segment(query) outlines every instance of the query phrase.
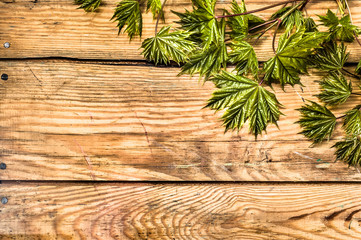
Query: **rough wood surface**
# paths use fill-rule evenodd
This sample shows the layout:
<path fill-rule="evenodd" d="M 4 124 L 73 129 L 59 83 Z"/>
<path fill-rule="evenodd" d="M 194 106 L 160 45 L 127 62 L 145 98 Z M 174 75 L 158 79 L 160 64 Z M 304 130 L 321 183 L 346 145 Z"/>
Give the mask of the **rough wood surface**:
<path fill-rule="evenodd" d="M 214 89 L 211 83 L 202 84 L 196 77 L 182 76 L 177 78 L 178 68 L 163 68 L 159 67 L 113 64 L 64 61 L 37 61 L 12 61 L 0 62 L 0 69 L 9 75 L 9 80 L 0 82 L 0 147 L 1 161 L 7 164 L 7 170 L 0 170 L 0 180 L 171 180 L 200 180 L 293 181 L 338 181 L 361 180 L 361 174 L 354 169 L 340 162 L 334 163 L 333 150 L 328 149 L 335 141 L 321 145 L 316 148 L 309 148 L 311 143 L 301 135 L 297 134 L 300 130 L 294 122 L 298 119 L 298 112 L 294 110 L 303 104 L 301 96 L 311 100 L 318 90 L 318 84 L 312 82 L 322 77 L 316 73 L 305 77 L 303 82 L 306 86 L 302 92 L 299 87 L 293 88 L 287 87 L 285 93 L 276 86 L 275 91 L 280 101 L 285 107 L 279 124 L 280 130 L 274 125 L 270 126 L 267 133 L 255 140 L 246 127 L 238 133 L 225 133 L 219 118 L 221 113 L 216 114 L 211 110 L 202 108 Z M 340 115 L 347 109 L 352 108 L 361 97 L 357 95 L 335 112 Z M 334 139 L 343 137 L 339 129 Z"/>
<path fill-rule="evenodd" d="M 340 185 L 322 184 L 306 184 L 302 185 L 290 184 L 279 185 L 275 184 L 266 185 L 236 184 L 219 185 L 207 184 L 198 185 L 188 184 L 99 184 L 82 184 L 60 183 L 38 184 L 1 184 L 1 195 L 8 198 L 8 204 L 1 204 L 0 239 L 118 239 L 122 240 L 129 239 L 240 239 L 244 240 L 251 239 L 361 239 L 360 221 L 361 217 L 361 187 L 357 184 Z"/>
<path fill-rule="evenodd" d="M 109 21 L 113 14 L 117 0 L 104 0 L 105 5 L 96 13 L 86 13 L 81 9 L 77 9 L 72 0 L 0 0 L 0 39 L 1 45 L 5 42 L 11 42 L 11 48 L 0 47 L 0 58 L 19 58 L 60 56 L 84 59 L 88 58 L 95 59 L 114 59 L 139 60 L 143 59 L 139 49 L 141 42 L 138 38 L 130 42 L 125 34 L 117 35 L 116 23 Z M 169 10 L 182 11 L 191 8 L 190 0 L 168 0 L 165 8 L 167 23 L 171 23 L 177 18 Z M 308 15 L 325 14 L 328 7 L 336 11 L 337 6 L 335 1 L 327 0 L 312 0 L 307 9 Z M 272 31 L 255 46 L 260 61 L 266 60 L 273 54 L 271 47 Z M 143 39 L 154 35 L 154 29 L 155 23 L 150 14 L 144 14 Z M 355 25 L 361 26 L 361 2 L 357 0 L 349 0 Z M 246 1 L 249 11 L 270 4 L 262 0 L 247 0 Z M 350 46 L 352 50 L 350 61 L 355 62 L 360 60 L 361 49 L 356 43 Z M 266 20 L 275 9 L 270 9 L 259 14 Z M 229 0 L 225 1 L 219 1 L 218 8 L 229 7 Z"/>

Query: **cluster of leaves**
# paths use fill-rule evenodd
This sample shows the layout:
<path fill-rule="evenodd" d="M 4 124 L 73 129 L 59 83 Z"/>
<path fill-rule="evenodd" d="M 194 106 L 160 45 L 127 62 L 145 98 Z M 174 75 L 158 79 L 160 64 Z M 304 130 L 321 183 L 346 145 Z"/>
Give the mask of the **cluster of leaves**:
<path fill-rule="evenodd" d="M 361 104 L 346 112 L 344 116 L 336 117 L 332 112 L 332 107 L 346 102 L 355 93 L 349 77 L 361 78 L 361 61 L 352 73 L 344 67 L 349 55 L 344 42 L 352 42 L 361 34 L 361 30 L 353 24 L 349 14 L 346 14 L 348 5 L 345 1 L 336 0 L 339 5 L 340 17 L 329 9 L 325 15 L 318 16 L 319 21 L 326 31 L 320 31 L 314 19 L 304 16 L 303 9 L 310 0 L 286 1 L 274 4 L 260 10 L 281 6 L 270 18 L 265 20 L 253 14 L 258 11 L 247 12 L 244 0 L 231 0 L 230 9 L 216 10 L 216 0 L 192 0 L 192 9 L 187 9 L 183 12 L 171 11 L 180 19 L 176 22 L 176 28 L 166 26 L 157 31 L 159 19 L 164 20 L 163 3 L 159 0 L 122 0 L 117 6 L 112 20 L 116 21 L 120 32 L 126 32 L 131 40 L 135 36 L 142 36 L 142 9 L 145 8 L 152 13 L 156 23 L 154 36 L 144 40 L 141 47 L 143 56 L 157 65 L 174 62 L 182 66 L 179 74 L 199 75 L 205 81 L 212 81 L 216 88 L 206 107 L 223 112 L 222 118 L 225 130 L 239 130 L 247 123 L 250 132 L 256 136 L 263 133 L 271 122 L 276 125 L 281 115 L 281 104 L 268 88 L 278 83 L 283 89 L 286 85 L 302 84 L 300 76 L 307 73 L 309 68 L 317 68 L 327 74 L 319 83 L 321 92 L 317 96 L 322 104 L 311 101 L 299 109 L 301 117 L 298 122 L 302 128 L 302 133 L 316 144 L 331 137 L 339 118 L 344 120 L 343 127 L 346 134 L 345 139 L 335 144 L 337 158 L 353 165 L 361 163 Z M 252 45 L 271 29 L 275 31 L 272 46 L 275 55 L 263 63 L 259 62 L 255 51 Z M 95 11 L 101 3 L 100 0 L 75 0 L 85 11 Z M 233 72 L 226 70 L 229 64 L 234 66 Z"/>

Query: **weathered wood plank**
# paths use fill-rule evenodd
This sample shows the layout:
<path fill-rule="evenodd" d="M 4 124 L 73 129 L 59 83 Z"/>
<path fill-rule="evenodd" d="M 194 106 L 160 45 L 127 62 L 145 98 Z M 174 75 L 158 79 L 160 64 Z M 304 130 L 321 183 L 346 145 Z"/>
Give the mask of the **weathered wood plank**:
<path fill-rule="evenodd" d="M 1 180 L 146 180 L 183 180 L 312 181 L 348 181 L 361 179 L 361 174 L 342 163 L 334 163 L 333 150 L 328 149 L 334 141 L 309 149 L 310 143 L 301 135 L 297 134 L 300 130 L 294 122 L 298 119 L 298 112 L 294 110 L 302 105 L 301 95 L 307 99 L 313 99 L 312 95 L 317 93 L 319 85 L 313 82 L 322 76 L 315 73 L 303 79 L 305 89 L 287 87 L 285 93 L 275 85 L 276 93 L 280 101 L 285 107 L 279 124 L 280 130 L 274 125 L 269 127 L 267 133 L 255 140 L 246 127 L 237 134 L 229 132 L 225 134 L 219 118 L 221 114 L 202 108 L 213 90 L 212 83 L 207 83 L 203 86 L 197 79 L 186 76 L 177 77 L 178 68 L 167 68 L 144 66 L 105 65 L 104 63 L 80 63 L 68 61 L 0 61 L 0 69 L 9 75 L 9 80 L 0 82 L 0 147 L 1 161 L 7 164 L 7 170 L 0 170 Z M 357 96 L 335 111 L 340 115 L 347 109 L 354 106 L 361 96 Z M 341 139 L 341 130 L 337 131 L 334 139 Z"/>
<path fill-rule="evenodd" d="M 141 42 L 138 38 L 130 43 L 126 35 L 117 36 L 116 24 L 109 21 L 112 16 L 117 0 L 104 0 L 105 4 L 98 13 L 87 13 L 73 5 L 73 1 L 65 0 L 41 0 L 37 1 L 29 0 L 0 0 L 0 43 L 11 42 L 11 47 L 7 49 L 0 46 L 0 58 L 19 58 L 56 56 L 77 58 L 138 60 L 143 59 L 139 49 Z M 165 6 L 167 22 L 171 23 L 177 18 L 169 10 L 182 11 L 186 8 L 190 9 L 190 0 L 169 0 Z M 327 8 L 337 9 L 335 1 L 313 0 L 307 10 L 308 15 L 325 14 Z M 272 32 L 265 36 L 263 40 L 255 47 L 261 61 L 267 60 L 272 54 L 271 44 Z M 143 39 L 154 35 L 154 22 L 151 15 L 147 13 L 144 17 Z M 353 11 L 354 24 L 361 26 L 361 14 L 358 10 L 361 6 L 361 2 L 356 0 L 350 0 L 350 6 Z M 355 62 L 360 60 L 361 49 L 356 43 L 349 48 L 353 50 L 349 60 Z M 247 0 L 248 9 L 252 10 L 265 6 L 265 1 L 259 0 Z M 271 9 L 260 14 L 266 19 L 275 10 Z M 219 3 L 219 8 L 229 7 L 229 0 Z"/>
<path fill-rule="evenodd" d="M 204 184 L 200 185 L 186 184 L 94 184 L 72 184 L 68 183 L 30 184 L 1 184 L 1 195 L 8 198 L 8 203 L 1 206 L 0 223 L 0 239 L 150 239 L 346 239 L 361 239 L 360 217 L 361 207 L 360 203 L 361 189 L 358 184 L 306 184 L 266 185 L 236 184 L 222 185 Z"/>

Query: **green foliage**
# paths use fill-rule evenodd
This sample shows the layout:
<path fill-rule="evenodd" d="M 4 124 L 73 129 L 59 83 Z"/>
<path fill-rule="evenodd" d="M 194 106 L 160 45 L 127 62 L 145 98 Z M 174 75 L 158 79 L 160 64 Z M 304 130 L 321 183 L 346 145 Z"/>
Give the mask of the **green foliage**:
<path fill-rule="evenodd" d="M 127 26 L 124 31 L 128 33 L 130 40 L 135 36 L 140 36 L 141 38 L 142 32 L 142 15 L 140 10 L 139 1 L 137 0 L 121 0 L 123 1 L 119 2 L 115 10 L 115 12 L 111 20 L 117 21 L 117 27 L 119 28 L 118 35 L 126 24 Z"/>
<path fill-rule="evenodd" d="M 242 15 L 233 17 L 228 19 L 227 23 L 230 28 L 231 28 L 231 32 L 230 34 L 232 38 L 236 38 L 240 39 L 246 37 L 248 34 L 249 28 L 251 28 L 257 25 L 264 23 L 264 20 L 252 14 L 248 14 L 246 15 Z M 247 12 L 244 0 L 241 1 L 240 5 L 238 4 L 236 0 L 233 0 L 231 4 L 231 12 L 230 14 L 227 10 L 227 15 L 234 14 L 238 14 Z"/>
<path fill-rule="evenodd" d="M 215 75 L 212 79 L 219 88 L 213 93 L 213 97 L 208 102 L 207 107 L 218 110 L 223 109 L 227 109 L 222 117 L 226 131 L 229 130 L 240 129 L 249 118 L 249 125 L 250 131 L 256 136 L 266 130 L 268 124 L 272 123 L 276 124 L 281 113 L 279 109 L 280 105 L 274 94 L 268 91 L 257 83 L 257 82 L 241 76 L 235 75 L 224 71 L 220 74 Z"/>
<path fill-rule="evenodd" d="M 310 18 L 305 18 L 304 21 L 305 31 L 308 32 L 318 32 L 318 30 L 317 25 L 313 19 L 309 17 Z"/>
<path fill-rule="evenodd" d="M 361 114 L 360 110 L 361 106 L 360 104 L 353 109 L 346 112 L 346 114 L 344 122 L 343 127 L 348 135 L 356 136 L 361 134 Z"/>
<path fill-rule="evenodd" d="M 302 12 L 299 10 L 297 9 L 293 11 L 283 19 L 280 25 L 281 28 L 284 28 L 287 33 L 294 29 L 297 31 L 303 26 L 304 22 L 304 18 Z M 282 15 L 283 15 L 292 9 L 291 5 L 290 7 L 288 7 L 282 8 L 275 13 L 271 16 L 271 19 L 278 19 L 282 17 Z"/>
<path fill-rule="evenodd" d="M 325 71 L 340 71 L 343 67 L 349 56 L 349 53 L 346 53 L 346 46 L 342 43 L 338 46 L 336 42 L 332 41 L 333 42 L 328 42 L 324 44 L 323 44 L 322 48 L 318 49 L 317 50 L 315 54 L 311 57 L 311 61 L 314 63 L 315 67 Z"/>
<path fill-rule="evenodd" d="M 330 10 L 328 10 L 326 15 L 324 16 L 319 16 L 319 17 L 321 21 L 325 26 L 329 27 L 330 37 L 342 41 L 350 42 L 354 41 L 355 38 L 354 33 L 355 31 L 359 31 L 357 27 L 357 26 L 351 24 L 351 20 L 349 15 L 345 15 L 340 19 Z"/>
<path fill-rule="evenodd" d="M 355 70 L 355 73 L 359 75 L 361 75 L 361 59 L 357 66 Z"/>
<path fill-rule="evenodd" d="M 315 143 L 322 142 L 325 138 L 329 139 L 333 133 L 336 123 L 336 118 L 332 112 L 328 108 L 317 103 L 312 101 L 309 102 L 312 104 L 307 104 L 303 106 L 299 109 L 296 109 L 301 112 L 301 117 L 298 122 L 302 128 L 302 132 L 300 132 Z"/>
<path fill-rule="evenodd" d="M 198 72 L 202 78 L 203 75 L 207 81 L 213 74 L 217 74 L 221 69 L 226 67 L 227 57 L 227 51 L 225 43 L 220 43 L 219 45 L 211 45 L 208 49 L 200 50 L 196 51 L 192 56 L 191 54 L 189 61 L 184 64 L 180 73 L 181 74 L 188 74 L 192 75 Z"/>
<path fill-rule="evenodd" d="M 321 93 L 318 96 L 319 99 L 325 103 L 330 105 L 334 105 L 344 103 L 348 98 L 351 94 L 352 90 L 351 82 L 346 80 L 344 76 L 341 72 L 332 72 L 320 82 L 321 89 Z"/>
<path fill-rule="evenodd" d="M 75 4 L 80 5 L 79 8 L 84 9 L 84 11 L 88 12 L 92 12 L 96 11 L 101 4 L 101 0 L 75 0 Z"/>
<path fill-rule="evenodd" d="M 155 65 L 160 64 L 168 64 L 172 60 L 178 63 L 182 63 L 187 61 L 189 53 L 194 49 L 194 45 L 192 41 L 187 40 L 190 34 L 183 31 L 179 31 L 169 32 L 170 26 L 164 27 L 157 33 L 155 37 L 147 38 L 142 44 L 142 48 L 144 49 L 142 53 L 148 61 L 155 61 Z"/>
<path fill-rule="evenodd" d="M 255 52 L 252 46 L 247 41 L 243 40 L 239 41 L 236 41 L 232 42 L 230 46 L 232 50 L 229 54 L 229 62 L 236 65 L 235 69 L 239 75 L 251 73 L 256 78 L 258 77 L 258 73 L 259 69 L 257 57 Z"/>
<path fill-rule="evenodd" d="M 271 82 L 277 80 L 283 87 L 286 83 L 292 85 L 300 83 L 300 79 L 299 74 L 307 72 L 308 58 L 309 56 L 315 48 L 318 48 L 324 39 L 324 34 L 318 32 L 314 32 L 306 33 L 304 28 L 289 36 L 287 33 L 284 34 L 280 37 L 277 50 L 275 56 L 270 59 L 265 63 L 264 68 L 265 76 L 265 80 Z"/>
<path fill-rule="evenodd" d="M 343 140 L 338 142 L 333 146 L 331 146 L 336 148 L 335 156 L 336 155 L 336 160 L 341 160 L 345 162 L 349 165 L 356 166 L 356 165 L 360 165 L 361 161 L 361 142 L 359 138 L 359 136 L 355 136 L 351 137 L 347 137 Z"/>
<path fill-rule="evenodd" d="M 153 16 L 154 19 L 158 18 L 158 14 L 161 20 L 162 19 L 164 22 L 164 13 L 162 9 L 162 5 L 161 0 L 148 0 L 147 3 L 147 11 L 151 10 L 150 11 L 152 12 Z"/>

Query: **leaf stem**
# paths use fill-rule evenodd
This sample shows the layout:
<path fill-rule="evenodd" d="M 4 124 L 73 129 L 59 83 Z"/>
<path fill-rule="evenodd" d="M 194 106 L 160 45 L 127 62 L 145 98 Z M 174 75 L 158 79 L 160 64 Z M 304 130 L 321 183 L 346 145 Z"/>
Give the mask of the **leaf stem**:
<path fill-rule="evenodd" d="M 359 78 L 361 77 L 351 72 L 344 68 L 342 68 L 340 69 L 347 73 L 353 77 L 357 79 L 361 79 Z"/>
<path fill-rule="evenodd" d="M 158 31 L 158 26 L 161 14 L 162 14 L 163 10 L 164 7 L 167 1 L 168 0 L 164 0 L 162 5 L 161 8 L 161 9 L 158 14 L 156 22 L 155 31 L 155 35 L 157 35 Z"/>
<path fill-rule="evenodd" d="M 347 116 L 345 115 L 347 114 L 343 115 L 342 115 L 338 117 L 335 118 L 337 119 L 341 119 Z"/>
<path fill-rule="evenodd" d="M 275 30 L 274 33 L 272 41 L 272 47 L 274 54 L 276 54 L 275 43 L 277 32 L 279 28 L 281 23 L 283 22 L 281 21 L 283 20 L 279 19 L 276 21 L 278 22 Z"/>
<path fill-rule="evenodd" d="M 272 19 L 274 20 L 267 21 L 261 24 L 251 28 L 251 29 L 248 30 L 251 31 L 252 31 L 258 28 L 269 24 L 277 21 L 279 19 Z"/>
<path fill-rule="evenodd" d="M 258 12 L 272 8 L 288 3 L 296 2 L 302 0 L 287 0 L 289 1 L 285 1 L 271 5 L 261 8 L 257 9 L 242 13 L 235 14 L 229 15 L 215 16 L 215 18 L 226 18 L 238 16 L 251 14 L 252 13 Z"/>
<path fill-rule="evenodd" d="M 350 93 L 353 95 L 357 95 L 361 96 L 361 93 Z"/>

